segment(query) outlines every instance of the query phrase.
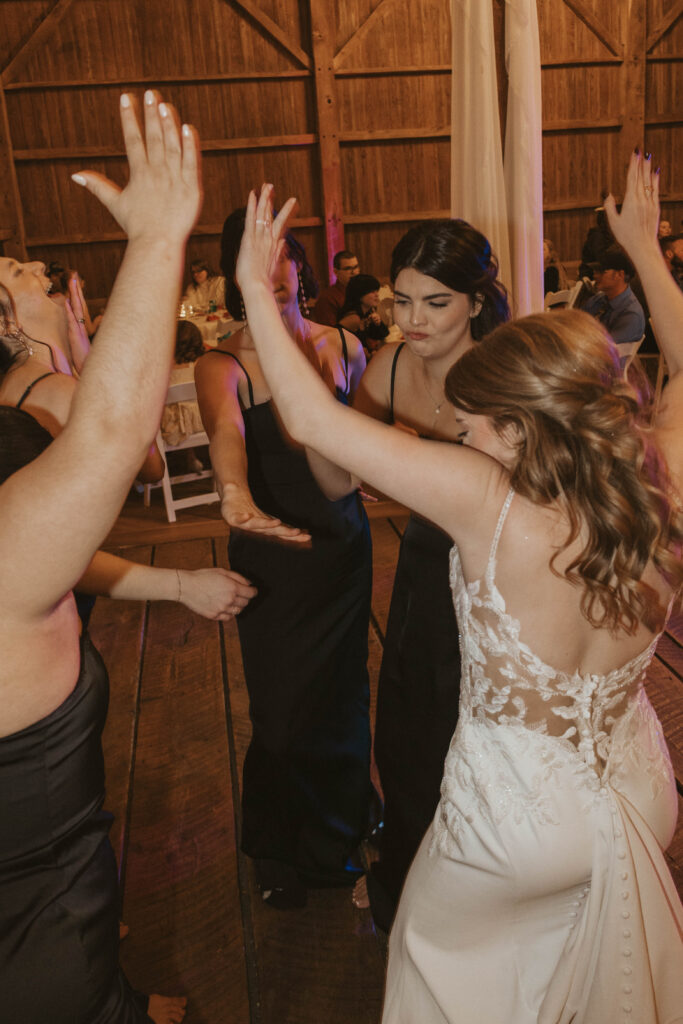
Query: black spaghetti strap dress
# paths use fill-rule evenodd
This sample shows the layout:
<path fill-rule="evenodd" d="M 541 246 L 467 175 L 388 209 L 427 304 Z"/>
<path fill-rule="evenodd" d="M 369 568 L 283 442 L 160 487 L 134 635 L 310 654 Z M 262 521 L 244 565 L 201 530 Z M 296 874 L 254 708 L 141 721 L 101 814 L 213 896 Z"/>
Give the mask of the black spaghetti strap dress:
<path fill-rule="evenodd" d="M 101 739 L 108 703 L 108 677 L 101 657 L 86 636 L 81 640 L 81 669 L 75 688 L 55 711 L 27 728 L 0 739 L 0 1020 L 17 1024 L 148 1024 L 147 997 L 133 993 L 118 965 L 118 901 L 116 860 L 108 837 L 112 816 L 103 811 L 104 773 Z"/>
<path fill-rule="evenodd" d="M 379 678 L 375 741 L 375 754 L 384 796 L 384 823 L 380 843 L 380 859 L 373 863 L 368 880 L 368 890 L 374 921 L 388 933 L 406 874 L 438 804 L 445 757 L 457 723 L 460 685 L 460 658 L 457 627 L 449 581 L 449 554 L 453 542 L 441 529 L 412 513 L 401 540 Z M 393 417 L 395 374 L 403 343 L 397 347 L 392 366 L 390 392 L 392 421 Z"/>
<path fill-rule="evenodd" d="M 254 405 L 252 382 L 242 366 L 247 380 L 250 407 L 243 409 L 249 487 L 257 505 L 268 513 L 311 532 L 311 548 L 280 543 L 240 530 L 231 531 L 228 550 L 231 567 L 248 577 L 259 592 L 237 619 L 253 732 L 243 768 L 242 849 L 257 862 L 257 873 L 263 890 L 291 890 L 293 885 L 321 887 L 351 884 L 360 872 L 349 860 L 368 825 L 370 790 L 369 692 L 367 666 L 371 583 L 371 544 L 368 520 L 356 491 L 334 502 L 324 496 L 309 469 L 305 453 L 286 436 L 271 401 Z M 341 333 L 347 383 L 348 363 L 345 342 Z M 236 359 L 231 353 L 215 350 L 202 358 L 217 354 Z M 346 402 L 346 394 L 338 389 L 338 400 Z"/>

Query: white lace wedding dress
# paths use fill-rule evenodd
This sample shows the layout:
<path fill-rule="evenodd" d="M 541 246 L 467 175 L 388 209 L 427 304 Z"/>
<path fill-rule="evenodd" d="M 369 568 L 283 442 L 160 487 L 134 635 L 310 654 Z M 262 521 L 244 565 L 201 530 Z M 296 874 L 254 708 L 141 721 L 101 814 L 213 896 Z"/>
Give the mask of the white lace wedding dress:
<path fill-rule="evenodd" d="M 513 493 L 509 493 L 501 513 L 484 578 L 466 584 L 456 547 L 451 552 L 451 582 L 461 634 L 462 684 L 459 722 L 446 759 L 439 807 L 408 874 L 391 936 L 383 1024 L 672 1024 L 683 1020 L 683 912 L 661 851 L 672 839 L 677 815 L 674 778 L 660 725 L 643 689 L 643 679 L 657 642 L 610 675 L 566 675 L 541 662 L 519 638 L 520 624 L 508 615 L 495 583 L 497 545 Z"/>

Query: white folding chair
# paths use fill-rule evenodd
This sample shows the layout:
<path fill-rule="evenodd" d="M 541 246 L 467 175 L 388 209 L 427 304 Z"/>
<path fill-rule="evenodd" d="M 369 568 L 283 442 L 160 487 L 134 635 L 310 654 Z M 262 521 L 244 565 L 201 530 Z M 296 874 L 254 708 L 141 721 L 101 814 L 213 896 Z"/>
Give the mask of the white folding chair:
<path fill-rule="evenodd" d="M 573 308 L 578 299 L 584 284 L 583 280 L 579 279 L 572 287 L 556 292 L 550 292 L 545 296 L 544 303 L 544 309 L 547 311 L 558 307 L 567 308 Z"/>
<path fill-rule="evenodd" d="M 620 359 L 623 363 L 622 372 L 623 379 L 627 379 L 628 371 L 638 351 L 644 340 L 645 336 L 644 333 L 639 340 L 631 343 L 621 343 L 617 345 Z"/>
<path fill-rule="evenodd" d="M 213 479 L 213 472 L 210 468 L 197 473 L 189 473 L 169 476 L 167 453 L 181 451 L 209 444 L 209 438 L 204 431 L 193 433 L 175 445 L 166 444 L 160 429 L 156 441 L 165 463 L 164 475 L 159 484 L 145 485 L 144 494 L 144 505 L 149 506 L 152 486 L 161 486 L 163 494 L 167 518 L 169 522 L 176 522 L 176 511 L 204 504 L 209 504 L 219 501 L 219 496 L 215 489 L 188 497 L 176 498 L 173 493 L 173 486 L 204 479 Z M 171 405 L 181 402 L 196 401 L 196 389 L 193 381 L 169 386 L 165 405 Z"/>

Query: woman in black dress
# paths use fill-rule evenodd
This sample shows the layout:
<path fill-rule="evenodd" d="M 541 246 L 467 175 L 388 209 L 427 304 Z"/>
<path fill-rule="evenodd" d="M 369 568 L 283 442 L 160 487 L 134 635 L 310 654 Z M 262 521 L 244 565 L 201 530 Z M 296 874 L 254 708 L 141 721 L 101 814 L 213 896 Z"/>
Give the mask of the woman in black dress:
<path fill-rule="evenodd" d="M 457 722 L 460 674 L 458 635 L 448 577 L 448 555 L 453 542 L 442 530 L 413 512 L 402 538 L 393 590 L 379 680 L 375 744 L 375 753 L 385 801 L 379 860 L 373 863 L 370 875 L 358 882 L 353 901 L 360 907 L 370 904 L 375 922 L 388 932 L 407 871 L 437 806 L 445 756 Z M 394 289 L 394 318 L 406 341 L 383 349 L 375 355 L 361 380 L 354 407 L 375 418 L 438 441 L 456 443 L 461 430 L 444 392 L 446 374 L 459 356 L 510 315 L 505 290 L 497 278 L 497 262 L 486 237 L 463 220 L 446 219 L 423 222 L 405 233 L 392 254 L 391 278 Z"/>
<path fill-rule="evenodd" d="M 221 496 L 221 512 L 231 528 L 229 551 L 231 567 L 249 578 L 259 593 L 238 623 L 253 732 L 243 769 L 242 848 L 254 860 L 264 901 L 281 908 L 304 905 L 307 887 L 351 885 L 359 875 L 351 857 L 367 825 L 371 787 L 367 643 L 371 579 L 371 547 L 367 520 L 355 489 L 341 488 L 330 501 L 315 483 L 321 460 L 292 443 L 283 429 L 267 388 L 247 325 L 197 362 L 195 375 L 201 414 L 211 441 L 211 457 Z M 352 398 L 365 365 L 362 348 L 355 336 L 310 322 L 302 313 L 302 279 L 309 269 L 302 246 L 289 234 L 271 277 L 281 316 L 291 335 L 317 367 L 340 402 Z M 244 320 L 240 294 L 233 277 L 244 224 L 243 209 L 228 216 L 223 229 L 221 266 L 226 279 L 226 303 L 232 316 Z"/>
<path fill-rule="evenodd" d="M 198 213 L 201 199 L 196 142 L 189 127 L 179 135 L 173 114 L 150 90 L 145 97 L 145 142 L 130 97 L 122 96 L 121 115 L 131 179 L 123 190 L 93 172 L 75 178 L 95 194 L 131 236 L 95 349 L 84 368 L 71 416 L 59 437 L 38 455 L 50 438 L 24 411 L 2 409 L 0 512 L 0 627 L 3 656 L 0 666 L 0 987 L 3 1019 L 32 1024 L 141 1024 L 145 1021 L 180 1022 L 185 1000 L 139 1001 L 118 969 L 117 874 L 108 834 L 110 819 L 102 810 L 103 772 L 100 735 L 106 713 L 108 679 L 100 658 L 80 630 L 72 590 L 113 523 L 158 426 L 166 392 L 185 245 Z M 39 305 L 49 285 L 41 263 L 11 267 L 14 292 L 23 291 Z"/>

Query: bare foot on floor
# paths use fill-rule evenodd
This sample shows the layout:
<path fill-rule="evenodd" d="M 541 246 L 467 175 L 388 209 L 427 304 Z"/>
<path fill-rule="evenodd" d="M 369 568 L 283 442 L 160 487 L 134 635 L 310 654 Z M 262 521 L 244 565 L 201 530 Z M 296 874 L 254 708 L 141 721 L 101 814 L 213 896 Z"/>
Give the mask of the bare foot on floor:
<path fill-rule="evenodd" d="M 119 941 L 122 941 L 129 933 L 129 926 L 119 920 Z"/>
<path fill-rule="evenodd" d="M 352 900 L 354 906 L 360 909 L 367 909 L 370 905 L 367 884 L 367 879 L 364 874 L 355 884 L 353 889 Z"/>
<path fill-rule="evenodd" d="M 169 997 L 156 994 L 149 995 L 147 1012 L 148 1016 L 157 1024 L 180 1024 L 186 1014 L 187 997 Z"/>

